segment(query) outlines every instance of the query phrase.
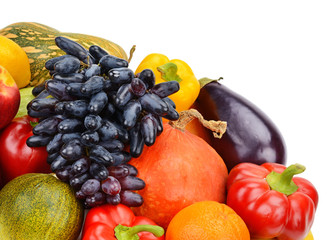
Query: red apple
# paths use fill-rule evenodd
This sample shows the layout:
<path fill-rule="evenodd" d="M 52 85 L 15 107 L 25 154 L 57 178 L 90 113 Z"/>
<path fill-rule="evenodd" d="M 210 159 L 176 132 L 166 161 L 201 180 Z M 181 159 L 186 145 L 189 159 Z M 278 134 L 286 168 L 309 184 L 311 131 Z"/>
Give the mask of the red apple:
<path fill-rule="evenodd" d="M 6 126 L 12 121 L 16 114 L 18 110 L 20 103 L 20 93 L 18 88 L 14 80 L 10 74 L 5 68 L 0 65 L 0 130 L 4 128 Z"/>

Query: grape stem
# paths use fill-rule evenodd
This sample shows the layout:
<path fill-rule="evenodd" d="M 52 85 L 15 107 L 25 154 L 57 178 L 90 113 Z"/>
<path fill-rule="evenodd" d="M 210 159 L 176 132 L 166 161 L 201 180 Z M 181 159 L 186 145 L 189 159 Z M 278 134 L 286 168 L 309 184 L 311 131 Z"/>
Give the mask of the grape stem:
<path fill-rule="evenodd" d="M 118 240 L 139 240 L 140 238 L 138 235 L 139 232 L 149 232 L 153 234 L 154 236 L 159 237 L 163 236 L 164 232 L 164 230 L 162 227 L 154 225 L 138 225 L 131 227 L 124 226 L 120 224 L 114 228 L 115 235 Z"/>
<path fill-rule="evenodd" d="M 186 127 L 186 125 L 194 119 L 197 118 L 202 125 L 212 131 L 215 138 L 222 138 L 222 137 L 225 132 L 227 127 L 227 123 L 225 121 L 205 120 L 201 114 L 195 109 L 188 109 L 190 110 L 186 110 L 179 113 L 179 119 L 175 121 L 170 121 L 169 124 L 175 128 L 179 130 L 184 131 Z"/>

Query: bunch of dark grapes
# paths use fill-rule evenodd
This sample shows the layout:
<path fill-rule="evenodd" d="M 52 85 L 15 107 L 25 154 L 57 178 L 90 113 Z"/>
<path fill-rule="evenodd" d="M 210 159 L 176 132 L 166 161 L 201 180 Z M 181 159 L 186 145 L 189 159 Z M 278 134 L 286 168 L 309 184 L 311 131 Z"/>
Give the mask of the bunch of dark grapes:
<path fill-rule="evenodd" d="M 45 67 L 50 73 L 50 79 L 34 88 L 33 93 L 36 97 L 27 105 L 28 113 L 31 117 L 39 118 L 39 123 L 33 129 L 33 135 L 27 141 L 28 146 L 33 147 L 45 146 L 48 153 L 47 161 L 51 169 L 59 179 L 70 184 L 75 190 L 77 198 L 82 200 L 88 209 L 105 203 L 116 204 L 121 203 L 131 207 L 143 204 L 143 199 L 136 191 L 144 188 L 145 184 L 143 180 L 137 177 L 138 172 L 136 168 L 128 163 L 132 157 L 138 157 L 142 152 L 144 145 L 150 146 L 154 144 L 156 138 L 163 130 L 162 117 L 175 121 L 179 116 L 175 108 L 175 104 L 168 96 L 180 90 L 178 81 L 172 81 L 155 84 L 155 76 L 151 70 L 146 69 L 137 75 L 129 68 L 126 60 L 110 55 L 103 49 L 93 44 L 88 50 L 81 45 L 69 39 L 62 37 L 56 37 L 55 41 L 57 46 L 64 51 L 64 55 L 50 59 L 45 63 Z"/>

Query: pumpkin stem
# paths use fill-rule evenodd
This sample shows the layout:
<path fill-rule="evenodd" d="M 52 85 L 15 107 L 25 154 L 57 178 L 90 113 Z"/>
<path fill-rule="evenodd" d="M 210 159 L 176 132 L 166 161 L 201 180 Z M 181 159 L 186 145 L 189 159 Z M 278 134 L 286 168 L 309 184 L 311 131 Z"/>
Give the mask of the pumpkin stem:
<path fill-rule="evenodd" d="M 131 49 L 130 50 L 128 62 L 129 64 L 131 60 L 136 49 L 136 45 L 133 45 Z"/>
<path fill-rule="evenodd" d="M 222 138 L 222 136 L 225 132 L 226 130 L 227 124 L 225 121 L 205 120 L 201 114 L 195 109 L 188 109 L 190 110 L 186 110 L 179 113 L 179 119 L 175 121 L 170 121 L 169 124 L 175 128 L 184 131 L 187 124 L 193 120 L 193 119 L 197 118 L 202 125 L 212 131 L 215 138 Z"/>
<path fill-rule="evenodd" d="M 114 228 L 116 238 L 119 240 L 138 240 L 140 239 L 138 235 L 139 232 L 150 232 L 156 237 L 160 237 L 164 235 L 164 230 L 162 227 L 154 225 L 137 225 L 130 227 L 124 226 L 120 224 Z"/>

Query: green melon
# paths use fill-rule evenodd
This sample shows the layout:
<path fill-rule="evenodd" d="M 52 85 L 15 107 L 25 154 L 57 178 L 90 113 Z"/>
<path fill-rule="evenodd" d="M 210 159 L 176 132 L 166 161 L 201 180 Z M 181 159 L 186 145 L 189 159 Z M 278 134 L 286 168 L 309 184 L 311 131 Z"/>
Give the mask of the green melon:
<path fill-rule="evenodd" d="M 65 54 L 62 50 L 57 47 L 54 40 L 58 36 L 63 36 L 73 40 L 79 43 L 88 49 L 92 45 L 97 45 L 103 48 L 110 54 L 127 60 L 126 52 L 122 48 L 122 47 L 106 39 L 99 37 L 84 34 L 74 33 L 65 33 L 45 25 L 32 22 L 19 22 L 10 25 L 0 30 L 0 34 L 12 40 L 24 49 L 29 59 L 31 72 L 31 80 L 29 86 L 34 86 L 50 78 L 48 70 L 44 66 L 46 61 L 54 57 L 60 56 Z"/>
<path fill-rule="evenodd" d="M 74 192 L 69 185 L 61 181 L 51 174 L 31 173 L 19 176 L 8 183 L 0 190 L 0 240 L 76 240 L 79 236 L 83 221 L 83 207 L 79 201 L 75 197 Z"/>

